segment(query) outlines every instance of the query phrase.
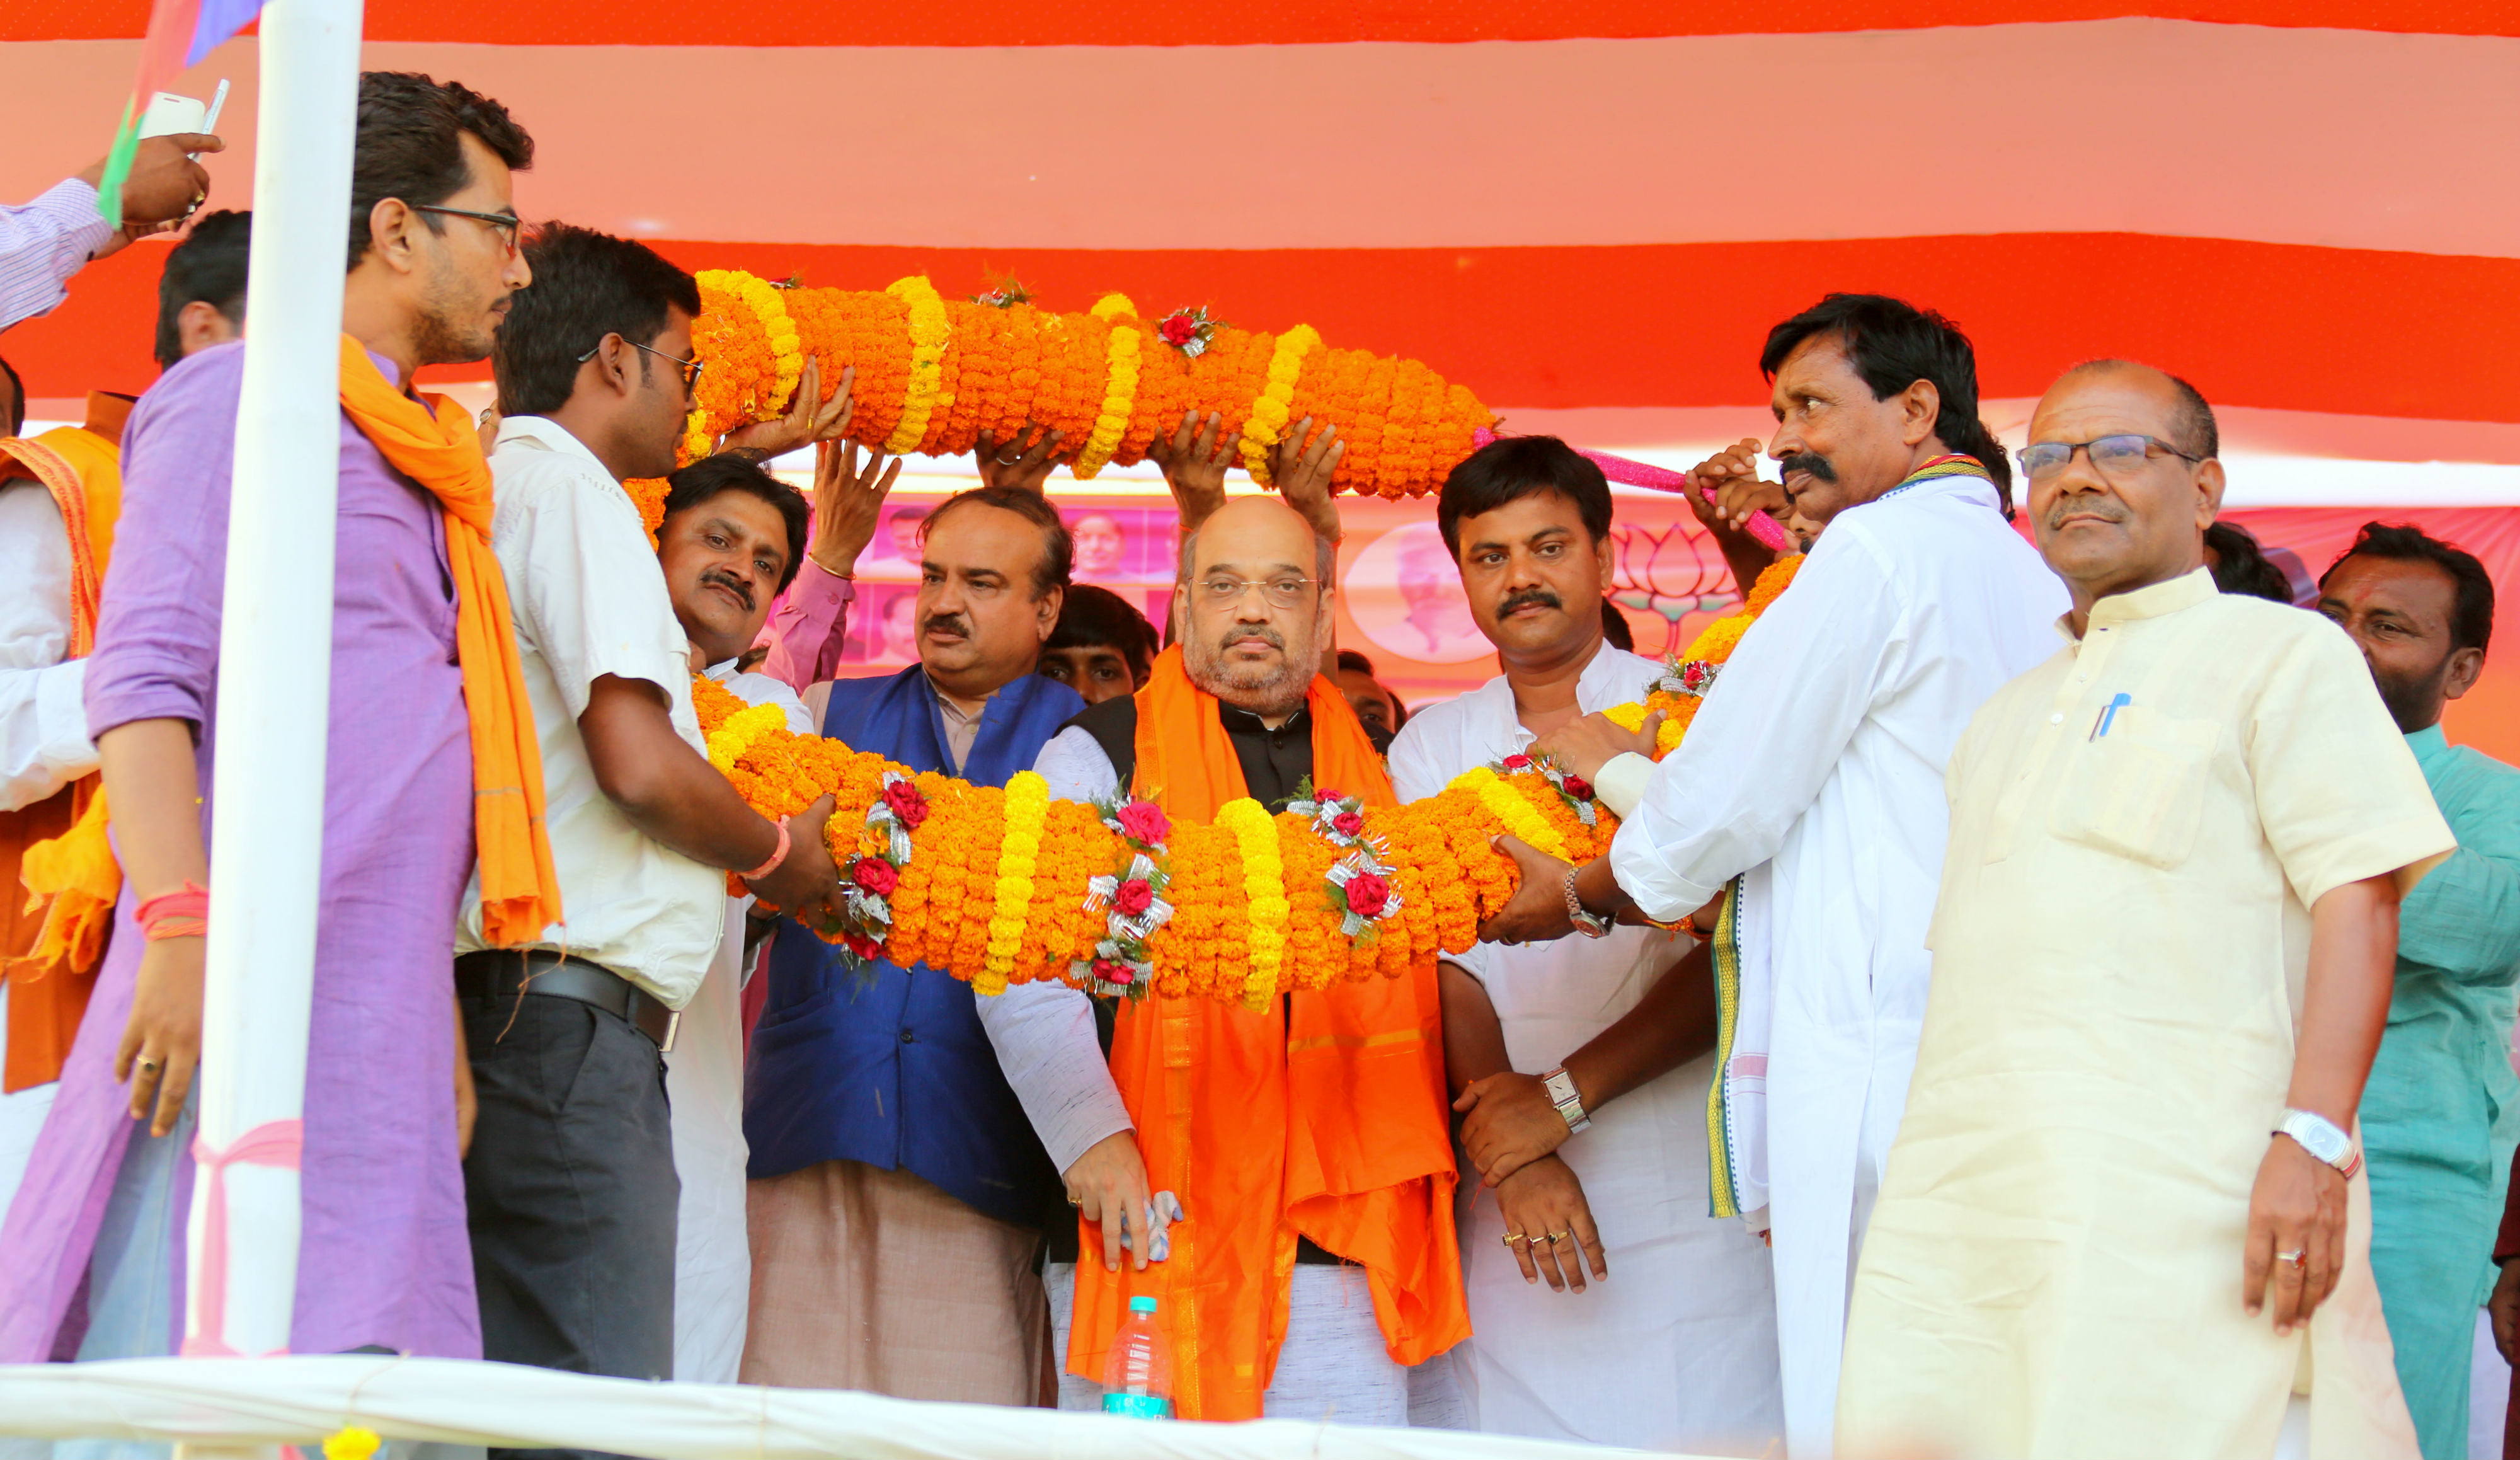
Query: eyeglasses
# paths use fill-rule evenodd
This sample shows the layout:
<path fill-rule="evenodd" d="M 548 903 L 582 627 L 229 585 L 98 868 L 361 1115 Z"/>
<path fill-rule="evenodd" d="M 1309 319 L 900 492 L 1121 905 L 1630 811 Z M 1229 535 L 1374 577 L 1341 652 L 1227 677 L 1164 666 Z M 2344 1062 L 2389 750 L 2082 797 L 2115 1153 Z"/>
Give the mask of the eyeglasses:
<path fill-rule="evenodd" d="M 504 248 L 512 258 L 518 251 L 518 240 L 522 219 L 513 213 L 491 213 L 435 205 L 410 205 L 414 211 L 473 219 L 491 227 L 497 232 Z"/>
<path fill-rule="evenodd" d="M 623 338 L 623 342 L 672 363 L 679 368 L 686 395 L 694 389 L 706 362 L 696 359 L 687 360 Z M 598 345 L 577 357 L 575 363 L 584 364 L 601 352 L 603 346 L 600 342 Z"/>
<path fill-rule="evenodd" d="M 2158 439 L 2139 433 L 2119 433 L 2081 443 L 2042 442 L 2029 445 L 2020 452 L 2017 459 L 2028 480 L 2045 480 L 2065 469 L 2077 452 L 2086 452 L 2094 469 L 2112 478 L 2133 474 L 2156 452 L 2196 464 L 2206 458 L 2186 453 Z"/>
<path fill-rule="evenodd" d="M 1221 608 L 1238 605 L 1251 590 L 1257 589 L 1271 606 L 1282 610 L 1297 608 L 1305 602 L 1308 590 L 1320 581 L 1309 577 L 1282 576 L 1256 582 L 1227 575 L 1214 575 L 1203 579 L 1199 585 L 1201 597 L 1208 606 Z"/>

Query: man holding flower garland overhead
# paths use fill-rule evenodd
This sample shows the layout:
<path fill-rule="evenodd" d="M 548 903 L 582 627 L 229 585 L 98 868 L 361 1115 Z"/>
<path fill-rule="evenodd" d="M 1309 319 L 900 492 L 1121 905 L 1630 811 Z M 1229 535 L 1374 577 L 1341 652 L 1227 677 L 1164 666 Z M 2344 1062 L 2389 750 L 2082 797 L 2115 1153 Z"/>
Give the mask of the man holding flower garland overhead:
<path fill-rule="evenodd" d="M 1850 1271 L 1909 1085 L 1931 963 L 1924 941 L 1947 836 L 1942 768 L 1969 716 L 2001 684 L 2048 655 L 2065 590 L 2006 523 L 2008 469 L 1979 421 L 1972 346 L 1947 319 L 1885 297 L 1835 295 L 1772 330 L 1761 357 L 1779 429 L 1770 444 L 1795 514 L 1826 528 L 1791 586 L 1748 628 L 1677 751 L 1657 765 L 1644 757 L 1653 743 L 1592 714 L 1544 741 L 1624 816 L 1610 854 L 1577 870 L 1507 838 L 1525 879 L 1511 905 L 1480 930 L 1486 939 L 1564 936 L 1574 905 L 1602 916 L 1633 906 L 1656 920 L 1702 916 L 1732 888 L 1737 1000 L 1739 1016 L 1722 1073 L 1723 1177 L 1745 1216 L 1773 1232 L 1787 1447 L 1799 1460 L 1828 1456 Z M 1708 485 L 1746 479 L 1757 442 L 1749 442 L 1698 471 Z"/>
<path fill-rule="evenodd" d="M 1272 1416 L 1387 1425 L 1408 1423 L 1410 1366 L 1450 1348 L 1468 1332 L 1453 1237 L 1454 1168 L 1446 1125 L 1437 984 L 1431 971 L 1271 998 L 1256 1012 L 1192 995 L 1129 997 L 1112 1008 L 1107 1058 L 1087 994 L 1056 982 L 1028 983 L 978 1001 L 1003 1066 L 1064 1175 L 1082 1255 L 1047 1269 L 1063 1345 L 1062 1407 L 1092 1407 L 1107 1346 L 1133 1297 L 1153 1296 L 1176 1346 L 1174 1405 L 1181 1416 L 1221 1421 Z M 1234 445 L 1210 424 L 1193 439 L 1187 424 L 1162 457 L 1192 530 L 1175 603 L 1184 633 L 1136 695 L 1102 702 L 1064 728 L 1036 763 L 1055 797 L 1104 803 L 1139 846 L 1160 846 L 1174 817 L 1218 821 L 1307 796 L 1328 824 L 1349 803 L 1397 804 L 1375 744 L 1319 662 L 1329 630 L 1334 543 L 1283 501 L 1261 497 L 1216 507 Z M 1275 478 L 1286 493 L 1321 513 L 1338 443 L 1298 427 L 1277 450 Z M 1111 917 L 1148 917 L 1157 908 L 1139 880 L 1113 885 Z M 1383 912 L 1380 889 L 1350 881 L 1350 912 Z M 1128 964 L 1097 964 L 1105 988 L 1130 986 Z"/>

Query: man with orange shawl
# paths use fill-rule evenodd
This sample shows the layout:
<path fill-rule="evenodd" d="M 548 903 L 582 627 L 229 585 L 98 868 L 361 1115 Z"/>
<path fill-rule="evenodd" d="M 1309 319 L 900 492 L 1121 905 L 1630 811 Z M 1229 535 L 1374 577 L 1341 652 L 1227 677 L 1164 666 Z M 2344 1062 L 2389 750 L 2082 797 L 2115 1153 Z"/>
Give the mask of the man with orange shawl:
<path fill-rule="evenodd" d="M 129 396 L 92 390 L 81 425 L 0 442 L 0 1026 L 7 1053 L 0 1065 L 0 1212 L 5 1212 L 48 1110 L 96 976 L 118 881 L 100 822 L 81 838 L 54 842 L 98 805 L 97 751 L 89 735 L 82 689 L 121 495 L 120 440 L 133 401 Z M 202 347 L 237 338 L 244 316 L 248 213 L 222 211 L 202 218 L 164 260 L 155 354 L 163 370 Z M 42 898 L 30 900 L 21 889 L 21 869 Z M 19 401 L 10 421 L 13 433 L 22 428 Z"/>
<path fill-rule="evenodd" d="M 1263 1416 L 1407 1424 L 1410 1366 L 1450 1348 L 1469 1331 L 1455 1242 L 1440 1008 L 1433 971 L 1291 994 L 1256 1012 L 1193 997 L 1144 996 L 1116 1003 L 1106 1066 L 1086 995 L 1058 984 L 1028 984 L 979 1002 L 1004 1068 L 1065 1177 L 1085 1255 L 1048 1268 L 1055 1320 L 1065 1332 L 1062 1407 L 1091 1407 L 1110 1339 L 1136 1297 L 1152 1297 L 1174 1346 L 1175 1411 L 1185 1418 L 1235 1420 Z M 1056 797 L 1119 802 L 1123 823 L 1155 836 L 1168 816 L 1212 821 L 1226 803 L 1245 796 L 1275 808 L 1310 787 L 1382 805 L 1397 802 L 1376 746 L 1318 661 L 1329 631 L 1333 548 L 1282 501 L 1254 497 L 1223 506 L 1188 539 L 1177 609 L 1187 629 L 1136 695 L 1093 706 L 1046 748 L 1037 765 Z"/>
<path fill-rule="evenodd" d="M 419 75 L 371 73 L 361 79 L 347 243 L 328 764 L 301 1154 L 301 1244 L 290 1349 L 325 1353 L 372 1345 L 426 1355 L 475 1357 L 481 1352 L 459 1160 L 461 1053 L 447 965 L 458 901 L 477 857 L 509 936 L 558 919 L 560 902 L 540 826 L 541 779 L 504 589 L 487 542 L 491 479 L 472 421 L 407 393 L 418 366 L 481 358 L 525 269 L 514 247 L 510 171 L 530 161 L 532 142 L 494 100 Z M 218 652 L 243 346 L 203 349 L 169 371 L 134 410 L 125 433 L 125 500 L 84 688 L 88 726 L 98 742 L 123 880 L 112 943 L 26 1176 L 0 1235 L 0 1362 L 165 1354 L 184 1325 L 181 1246 L 194 1174 L 189 1085 L 200 1047 L 208 820 L 232 810 L 208 802 L 217 745 Z"/>

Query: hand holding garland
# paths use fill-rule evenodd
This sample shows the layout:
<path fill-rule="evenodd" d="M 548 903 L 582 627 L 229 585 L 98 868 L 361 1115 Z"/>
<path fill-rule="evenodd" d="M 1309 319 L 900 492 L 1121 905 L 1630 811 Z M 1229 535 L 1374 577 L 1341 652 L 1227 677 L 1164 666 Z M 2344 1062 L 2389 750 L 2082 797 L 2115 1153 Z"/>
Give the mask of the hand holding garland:
<path fill-rule="evenodd" d="M 977 472 L 983 487 L 1009 486 L 1046 495 L 1046 482 L 1057 462 L 1056 452 L 1064 433 L 1027 421 L 1002 443 L 984 430 L 975 439 L 974 456 Z"/>
<path fill-rule="evenodd" d="M 889 458 L 879 449 L 871 449 L 864 472 L 859 472 L 857 443 L 827 437 L 817 443 L 813 525 L 809 555 L 818 566 L 837 577 L 852 577 L 854 565 L 876 533 L 884 502 L 900 471 L 900 458 Z"/>
<path fill-rule="evenodd" d="M 1334 425 L 1325 423 L 1318 433 L 1313 433 L 1314 419 L 1306 416 L 1272 452 L 1272 478 L 1284 501 L 1306 519 L 1316 536 L 1334 545 L 1343 539 L 1343 529 L 1337 511 L 1331 500 L 1331 479 L 1346 448 Z"/>
<path fill-rule="evenodd" d="M 784 417 L 741 426 L 727 433 L 718 445 L 719 452 L 742 452 L 759 464 L 813 443 L 838 438 L 848 431 L 855 413 L 853 366 L 844 368 L 828 401 L 821 396 L 819 356 L 806 355 L 801 377 Z"/>
<path fill-rule="evenodd" d="M 1194 409 L 1186 413 L 1168 441 L 1159 436 L 1148 446 L 1147 457 L 1157 462 L 1176 503 L 1179 531 L 1185 537 L 1197 531 L 1209 516 L 1225 504 L 1225 472 L 1239 459 L 1239 433 L 1224 431 L 1222 415 L 1210 411 L 1203 419 Z"/>

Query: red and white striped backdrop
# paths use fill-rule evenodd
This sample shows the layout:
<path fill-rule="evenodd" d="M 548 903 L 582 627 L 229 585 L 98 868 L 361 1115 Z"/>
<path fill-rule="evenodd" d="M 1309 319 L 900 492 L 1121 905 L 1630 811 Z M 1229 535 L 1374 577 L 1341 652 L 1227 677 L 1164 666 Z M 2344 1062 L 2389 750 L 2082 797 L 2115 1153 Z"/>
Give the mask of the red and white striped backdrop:
<path fill-rule="evenodd" d="M 2124 354 L 2179 370 L 2227 411 L 2244 506 L 2479 507 L 2520 504 L 2520 6 L 2512 0 L 1917 0 L 1911 4 L 1465 0 L 1427 4 L 1154 0 L 723 6 L 652 0 L 376 0 L 367 7 L 368 64 L 454 77 L 499 97 L 538 138 L 540 162 L 518 186 L 522 210 L 646 237 L 678 260 L 865 288 L 922 269 L 952 293 L 1008 272 L 1065 308 L 1119 288 L 1151 309 L 1195 302 L 1264 329 L 1308 320 L 1332 342 L 1411 354 L 1469 386 L 1513 425 L 1668 456 L 1761 425 L 1756 349 L 1767 326 L 1834 288 L 1890 291 L 1948 312 L 1976 340 L 1990 417 L 2004 426 L 2068 363 Z M 132 77 L 146 0 L 15 0 L 0 12 L 0 197 L 24 198 L 102 152 Z M 158 251 L 138 247 L 81 276 L 66 308 L 0 338 L 38 399 L 144 386 Z M 253 152 L 255 44 L 226 45 L 181 86 L 198 95 L 233 77 L 213 205 L 246 205 Z M 2503 649 L 2516 670 L 2453 722 L 2520 756 L 2520 626 Z"/>

